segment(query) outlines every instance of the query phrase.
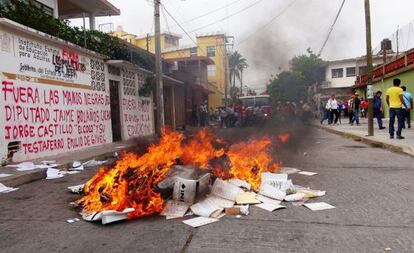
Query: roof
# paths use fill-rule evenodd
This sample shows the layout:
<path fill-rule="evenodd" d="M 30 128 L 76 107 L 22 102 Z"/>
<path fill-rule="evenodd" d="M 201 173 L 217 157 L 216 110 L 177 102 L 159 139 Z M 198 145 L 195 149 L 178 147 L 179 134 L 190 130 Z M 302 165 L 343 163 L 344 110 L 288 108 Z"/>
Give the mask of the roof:
<path fill-rule="evenodd" d="M 59 17 L 67 19 L 78 18 L 82 18 L 84 13 L 87 15 L 90 13 L 94 14 L 96 17 L 109 16 L 117 16 L 121 14 L 120 9 L 117 8 L 111 3 L 107 0 L 87 0 L 89 1 L 81 0 L 58 0 L 59 12 Z"/>
<path fill-rule="evenodd" d="M 197 33 L 196 38 L 205 37 L 225 37 L 226 35 L 225 33 L 221 32 L 210 32 L 212 33 L 198 34 Z"/>
<path fill-rule="evenodd" d="M 190 57 L 183 57 L 175 58 L 165 59 L 164 61 L 168 62 L 183 61 L 191 62 L 192 61 L 203 61 L 207 63 L 209 65 L 213 65 L 215 64 L 213 60 L 208 57 L 204 56 L 192 56 Z"/>
<path fill-rule="evenodd" d="M 167 35 L 181 39 L 182 37 L 181 35 L 169 32 L 162 32 L 160 33 L 161 37 L 163 35 Z M 138 35 L 137 34 L 136 39 L 143 39 L 147 37 L 147 34 L 143 35 Z M 148 36 L 153 37 L 155 36 L 153 33 Z"/>
<path fill-rule="evenodd" d="M 197 48 L 197 46 L 189 45 L 185 46 L 183 46 L 175 47 L 167 48 L 162 51 L 162 53 L 167 53 L 177 51 L 185 50 L 193 48 Z"/>

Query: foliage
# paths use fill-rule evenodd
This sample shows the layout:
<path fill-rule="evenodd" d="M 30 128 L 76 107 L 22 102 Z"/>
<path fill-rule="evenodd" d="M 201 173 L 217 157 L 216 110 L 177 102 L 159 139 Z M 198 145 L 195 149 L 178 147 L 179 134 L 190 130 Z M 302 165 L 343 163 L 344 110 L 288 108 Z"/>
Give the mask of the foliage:
<path fill-rule="evenodd" d="M 146 97 L 150 96 L 151 92 L 152 92 L 154 87 L 155 87 L 155 80 L 154 76 L 147 76 L 145 80 L 144 86 L 139 89 L 139 95 L 142 96 Z"/>
<path fill-rule="evenodd" d="M 242 79 L 242 75 L 243 69 L 244 69 L 248 67 L 247 60 L 237 51 L 236 51 L 229 56 L 230 82 L 232 87 L 235 87 L 235 81 L 237 77 L 238 81 Z"/>
<path fill-rule="evenodd" d="M 304 79 L 306 85 L 309 86 L 315 84 L 321 84 L 325 77 L 325 62 L 320 58 L 316 55 L 308 48 L 307 51 L 308 55 L 304 55 L 296 56 L 291 60 L 291 70 L 295 72 L 301 73 Z"/>
<path fill-rule="evenodd" d="M 294 101 L 303 100 L 306 96 L 306 92 L 304 79 L 300 72 L 296 72 L 288 71 L 284 71 L 279 74 L 274 78 L 270 82 L 268 89 L 269 93 L 274 100 L 279 101 Z"/>
<path fill-rule="evenodd" d="M 294 57 L 291 61 L 291 70 L 282 72 L 275 77 L 273 75 L 269 83 L 267 89 L 273 100 L 280 101 L 293 101 L 306 100 L 308 93 L 308 87 L 315 84 L 320 84 L 324 80 L 325 70 L 325 62 L 316 55 L 308 48 L 307 54 Z"/>
<path fill-rule="evenodd" d="M 113 59 L 126 60 L 147 69 L 152 69 L 153 63 L 153 58 L 148 55 L 145 51 L 134 47 L 125 42 L 120 39 L 98 31 L 84 30 L 77 27 L 71 27 L 68 21 L 57 19 L 46 14 L 41 10 L 34 6 L 26 3 L 26 1 L 20 0 L 10 0 L 8 4 L 4 4 L 0 6 L 0 17 L 6 18 L 67 41 L 77 45 L 107 56 Z"/>

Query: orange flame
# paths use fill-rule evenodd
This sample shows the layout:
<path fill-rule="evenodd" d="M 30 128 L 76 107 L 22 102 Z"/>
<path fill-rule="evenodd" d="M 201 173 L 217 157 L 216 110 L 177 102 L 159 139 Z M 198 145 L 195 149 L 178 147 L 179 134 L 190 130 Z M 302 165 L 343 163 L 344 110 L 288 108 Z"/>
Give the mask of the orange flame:
<path fill-rule="evenodd" d="M 167 177 L 170 170 L 180 159 L 184 164 L 202 168 L 213 168 L 213 173 L 217 176 L 225 179 L 234 178 L 245 180 L 251 184 L 255 190 L 259 188 L 262 172 L 268 171 L 275 172 L 278 168 L 278 164 L 272 164 L 272 159 L 268 149 L 272 143 L 269 137 L 228 146 L 227 152 L 222 148 L 216 148 L 217 144 L 224 145 L 221 140 L 215 139 L 214 135 L 206 130 L 201 130 L 196 135 L 185 142 L 183 133 L 164 131 L 159 143 L 150 145 L 147 152 L 140 157 L 133 153 L 122 153 L 120 158 L 112 168 L 101 168 L 85 185 L 84 189 L 85 195 L 77 201 L 83 208 L 88 213 L 110 210 L 122 211 L 126 208 L 132 207 L 136 210 L 128 215 L 130 219 L 146 216 L 161 212 L 164 206 L 164 201 L 155 186 Z M 211 166 L 211 161 L 227 158 L 229 162 L 221 166 Z"/>
<path fill-rule="evenodd" d="M 280 134 L 278 137 L 279 140 L 283 143 L 287 143 L 289 141 L 290 137 L 290 135 L 288 134 Z"/>

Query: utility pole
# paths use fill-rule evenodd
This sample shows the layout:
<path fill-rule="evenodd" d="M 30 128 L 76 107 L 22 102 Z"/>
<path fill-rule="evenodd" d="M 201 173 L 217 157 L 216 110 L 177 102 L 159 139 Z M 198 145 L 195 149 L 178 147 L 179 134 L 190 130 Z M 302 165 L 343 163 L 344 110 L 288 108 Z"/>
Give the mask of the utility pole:
<path fill-rule="evenodd" d="M 367 76 L 368 74 L 367 91 L 366 91 L 368 102 L 368 136 L 374 136 L 373 115 L 373 88 L 372 84 L 373 78 L 372 53 L 371 36 L 371 25 L 370 8 L 370 4 L 369 0 L 365 0 L 365 14 L 366 28 L 366 32 L 367 62 Z"/>
<path fill-rule="evenodd" d="M 157 108 L 158 130 L 157 128 L 158 133 L 162 133 L 161 132 L 165 126 L 164 109 L 163 83 L 162 76 L 162 65 L 161 52 L 160 29 L 160 0 L 154 0 L 154 15 L 155 37 L 155 64 L 156 84 L 157 90 L 156 88 L 157 104 Z"/>

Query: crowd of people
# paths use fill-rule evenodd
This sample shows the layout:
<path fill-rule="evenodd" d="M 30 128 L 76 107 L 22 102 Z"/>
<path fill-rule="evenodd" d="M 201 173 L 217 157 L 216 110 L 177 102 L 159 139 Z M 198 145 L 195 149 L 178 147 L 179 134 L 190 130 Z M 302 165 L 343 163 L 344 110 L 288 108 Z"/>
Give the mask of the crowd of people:
<path fill-rule="evenodd" d="M 390 138 L 394 138 L 395 131 L 398 139 L 405 139 L 401 134 L 403 129 L 406 127 L 411 128 L 411 111 L 413 108 L 413 97 L 404 85 L 400 87 L 401 83 L 401 79 L 393 79 L 393 87 L 387 89 L 385 101 L 389 108 L 389 130 Z M 360 98 L 358 93 L 354 93 L 347 101 L 337 100 L 335 95 L 331 95 L 325 105 L 322 101 L 319 107 L 320 115 L 321 119 L 319 124 L 323 124 L 327 120 L 329 125 L 334 125 L 340 123 L 342 116 L 348 118 L 350 125 L 360 125 L 360 117 L 366 118 L 368 115 L 368 100 Z M 387 128 L 383 125 L 384 111 L 384 103 L 382 99 L 383 91 L 378 91 L 374 93 L 373 104 L 373 117 L 377 120 L 378 128 L 381 130 Z M 395 118 L 397 118 L 397 130 L 395 130 Z"/>

